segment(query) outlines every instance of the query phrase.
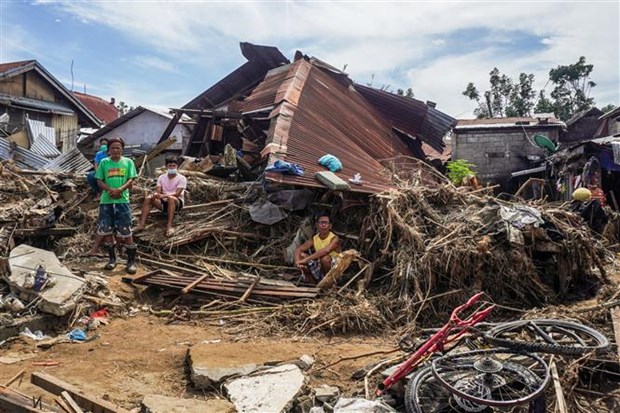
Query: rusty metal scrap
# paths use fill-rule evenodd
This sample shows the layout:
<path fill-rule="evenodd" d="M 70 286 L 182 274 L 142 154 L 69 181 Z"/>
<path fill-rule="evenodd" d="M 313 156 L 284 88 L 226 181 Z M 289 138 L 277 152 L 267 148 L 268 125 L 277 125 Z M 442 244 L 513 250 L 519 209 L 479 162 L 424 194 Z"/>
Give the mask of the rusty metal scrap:
<path fill-rule="evenodd" d="M 276 283 L 261 279 L 256 283 L 256 278 L 239 278 L 232 280 L 205 278 L 208 274 L 179 276 L 167 271 L 156 270 L 133 279 L 124 277 L 124 281 L 143 285 L 159 287 L 178 291 L 181 293 L 191 287 L 191 294 L 203 294 L 221 297 L 240 298 L 244 297 L 249 302 L 259 299 L 264 300 L 273 300 L 307 298 L 315 298 L 320 290 L 314 287 L 298 287 L 289 283 L 280 282 Z"/>

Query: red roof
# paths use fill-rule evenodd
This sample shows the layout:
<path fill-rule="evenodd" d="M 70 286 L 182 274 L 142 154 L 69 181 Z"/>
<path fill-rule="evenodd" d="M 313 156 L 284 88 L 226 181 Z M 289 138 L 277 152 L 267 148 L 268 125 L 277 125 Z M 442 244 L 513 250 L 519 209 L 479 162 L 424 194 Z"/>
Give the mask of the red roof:
<path fill-rule="evenodd" d="M 23 61 L 4 63 L 0 64 L 0 73 L 1 73 L 20 67 L 25 66 L 34 62 L 36 61 L 34 60 L 25 60 L 27 61 Z"/>
<path fill-rule="evenodd" d="M 98 118 L 102 121 L 107 124 L 113 121 L 118 118 L 119 112 L 117 108 L 110 102 L 95 96 L 74 91 L 73 94 Z"/>

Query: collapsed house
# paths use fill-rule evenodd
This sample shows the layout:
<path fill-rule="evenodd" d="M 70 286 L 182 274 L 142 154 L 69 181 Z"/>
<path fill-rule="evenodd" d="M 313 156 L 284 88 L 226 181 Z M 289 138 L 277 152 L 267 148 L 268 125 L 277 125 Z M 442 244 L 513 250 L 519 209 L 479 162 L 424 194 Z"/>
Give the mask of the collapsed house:
<path fill-rule="evenodd" d="M 264 177 L 269 186 L 287 185 L 312 188 L 325 188 L 315 177 L 316 173 L 325 169 L 316 162 L 328 153 L 342 161 L 342 170 L 335 173 L 346 183 L 357 174 L 361 174 L 361 185 L 350 185 L 350 192 L 375 193 L 391 187 L 390 180 L 382 172 L 385 162 L 400 157 L 402 163 L 408 164 L 407 157 L 425 159 L 423 143 L 440 152 L 444 149 L 442 139 L 456 121 L 440 111 L 432 105 L 353 83 L 345 73 L 317 59 L 297 53 L 292 64 L 275 48 L 242 43 L 241 50 L 247 62 L 180 109 L 176 109 L 174 117 L 159 142 L 168 138 L 184 113 L 191 116 L 196 124 L 188 141 L 183 150 L 183 155 L 200 158 L 214 156 L 215 164 L 224 163 L 218 155 L 222 155 L 227 145 L 233 148 L 239 161 L 226 166 L 233 169 L 213 168 L 212 174 L 228 174 L 237 169 L 249 180 L 253 179 L 267 166 L 271 166 L 278 160 L 298 165 L 303 171 L 302 175 L 267 172 Z"/>

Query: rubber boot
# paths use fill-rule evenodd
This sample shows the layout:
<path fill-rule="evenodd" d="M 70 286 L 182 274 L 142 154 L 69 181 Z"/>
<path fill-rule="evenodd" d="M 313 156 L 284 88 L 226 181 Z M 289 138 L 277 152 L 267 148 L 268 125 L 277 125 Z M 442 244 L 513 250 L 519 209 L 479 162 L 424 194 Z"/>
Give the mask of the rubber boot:
<path fill-rule="evenodd" d="M 126 246 L 127 259 L 126 272 L 130 274 L 135 274 L 137 271 L 136 263 L 135 262 L 136 258 L 137 246 L 134 244 L 130 245 Z"/>
<path fill-rule="evenodd" d="M 116 254 L 115 245 L 113 244 L 107 244 L 106 247 L 108 251 L 109 257 L 109 259 L 108 263 L 104 266 L 104 270 L 112 270 L 116 267 L 117 263 L 116 258 Z"/>

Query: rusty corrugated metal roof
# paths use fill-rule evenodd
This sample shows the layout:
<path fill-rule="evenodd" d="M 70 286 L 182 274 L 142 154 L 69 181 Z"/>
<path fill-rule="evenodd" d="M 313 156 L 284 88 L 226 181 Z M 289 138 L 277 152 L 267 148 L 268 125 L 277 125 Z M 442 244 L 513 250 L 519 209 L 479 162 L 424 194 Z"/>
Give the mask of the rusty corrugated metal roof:
<path fill-rule="evenodd" d="M 272 113 L 272 121 L 270 131 L 263 154 L 298 164 L 304 168 L 306 174 L 301 177 L 268 172 L 266 176 L 268 180 L 305 186 L 324 187 L 314 177 L 315 172 L 327 170 L 316 162 L 320 157 L 329 153 L 341 160 L 344 169 L 336 174 L 346 182 L 356 173 L 361 173 L 364 184 L 360 186 L 352 185 L 351 191 L 372 193 L 384 190 L 392 185 L 378 160 L 403 154 L 413 156 L 407 145 L 393 134 L 391 128 L 377 111 L 349 85 L 333 77 L 328 72 L 301 58 L 292 64 L 276 95 L 276 101 L 280 101 Z"/>
<path fill-rule="evenodd" d="M 398 95 L 370 87 L 357 84 L 355 86 L 356 90 L 382 114 L 391 124 L 391 126 L 411 135 L 418 137 L 439 152 L 443 151 L 443 137 L 456 123 L 457 120 L 448 115 L 443 113 L 419 100 Z"/>
<path fill-rule="evenodd" d="M 290 65 L 286 65 L 271 70 L 266 74 L 265 78 L 252 92 L 243 102 L 242 109 L 242 114 L 247 114 L 253 112 L 265 110 L 271 111 L 276 103 L 276 93 L 280 85 L 285 79 L 290 68 Z"/>
<path fill-rule="evenodd" d="M 240 95 L 251 90 L 260 82 L 262 81 L 268 71 L 281 65 L 288 64 L 289 60 L 275 47 L 254 45 L 249 43 L 240 43 L 242 53 L 248 61 L 211 87 L 182 107 L 185 109 L 210 109 L 215 108 Z"/>

